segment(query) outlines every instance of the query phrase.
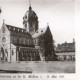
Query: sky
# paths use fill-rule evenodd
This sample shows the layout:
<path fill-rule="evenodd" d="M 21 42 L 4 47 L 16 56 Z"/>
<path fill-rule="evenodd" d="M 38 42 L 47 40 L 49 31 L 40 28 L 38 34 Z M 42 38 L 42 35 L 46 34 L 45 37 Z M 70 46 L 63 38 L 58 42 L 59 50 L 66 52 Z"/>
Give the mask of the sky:
<path fill-rule="evenodd" d="M 53 38 L 55 42 L 55 44 L 59 44 L 58 43 L 60 44 L 65 42 L 65 41 L 69 43 L 73 41 L 73 38 L 75 38 L 75 19 L 74 21 L 75 17 L 74 4 L 74 0 L 31 0 L 31 2 L 32 10 L 35 11 L 38 17 L 39 24 L 39 28 L 45 28 L 47 27 L 47 23 L 48 23 L 53 36 Z M 28 9 L 29 7 L 29 0 L 0 0 L 0 5 L 2 9 L 2 13 L 0 15 L 0 28 L 3 22 L 3 18 L 5 21 L 5 23 L 11 25 L 23 28 L 23 17 Z"/>

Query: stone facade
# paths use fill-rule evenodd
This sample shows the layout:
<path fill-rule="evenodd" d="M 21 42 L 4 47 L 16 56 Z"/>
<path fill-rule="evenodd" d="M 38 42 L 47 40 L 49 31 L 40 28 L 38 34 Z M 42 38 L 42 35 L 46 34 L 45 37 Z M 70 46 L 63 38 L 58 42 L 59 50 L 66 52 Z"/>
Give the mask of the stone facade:
<path fill-rule="evenodd" d="M 19 49 L 24 48 L 25 51 L 22 51 L 22 53 L 26 51 L 27 49 L 29 53 L 31 52 L 32 53 L 39 54 L 37 50 L 36 48 L 35 50 L 35 48 L 32 37 L 25 29 L 19 28 L 9 25 L 8 25 L 4 23 L 3 23 L 0 33 L 0 44 L 1 42 L 0 47 L 0 57 L 1 55 L 0 60 L 2 60 L 10 62 L 14 62 L 20 60 L 19 57 L 20 50 L 19 52 L 17 49 L 18 46 Z M 18 53 L 17 55 L 17 50 L 18 52 Z"/>

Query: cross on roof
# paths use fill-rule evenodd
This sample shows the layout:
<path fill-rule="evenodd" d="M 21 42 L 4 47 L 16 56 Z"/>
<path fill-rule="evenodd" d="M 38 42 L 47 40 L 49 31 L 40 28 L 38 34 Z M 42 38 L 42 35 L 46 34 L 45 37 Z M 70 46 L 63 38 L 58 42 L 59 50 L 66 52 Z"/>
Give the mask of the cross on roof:
<path fill-rule="evenodd" d="M 31 0 L 29 0 L 29 6 L 31 6 Z"/>

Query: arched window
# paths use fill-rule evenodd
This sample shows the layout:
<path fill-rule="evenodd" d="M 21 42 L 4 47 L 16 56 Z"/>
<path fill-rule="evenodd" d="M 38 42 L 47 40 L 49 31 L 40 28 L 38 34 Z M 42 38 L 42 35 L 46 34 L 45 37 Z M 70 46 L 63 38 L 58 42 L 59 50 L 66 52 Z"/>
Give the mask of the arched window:
<path fill-rule="evenodd" d="M 36 43 L 36 38 L 35 40 L 35 45 Z"/>
<path fill-rule="evenodd" d="M 23 44 L 26 44 L 25 39 L 23 39 Z"/>
<path fill-rule="evenodd" d="M 17 37 L 17 44 L 19 44 L 19 39 Z"/>
<path fill-rule="evenodd" d="M 31 44 L 31 40 L 29 38 L 29 46 Z"/>
<path fill-rule="evenodd" d="M 12 49 L 12 55 L 14 55 L 14 51 Z"/>
<path fill-rule="evenodd" d="M 2 46 L 1 49 L 1 59 L 4 60 L 4 50 Z"/>
<path fill-rule="evenodd" d="M 4 36 L 2 39 L 2 42 L 6 42 L 6 38 Z"/>
<path fill-rule="evenodd" d="M 23 39 L 21 37 L 21 44 L 23 44 Z"/>
<path fill-rule="evenodd" d="M 6 54 L 5 53 L 6 58 L 8 56 L 8 52 L 6 48 L 5 50 Z"/>
<path fill-rule="evenodd" d="M 21 45 L 21 38 L 19 38 L 19 42 Z"/>
<path fill-rule="evenodd" d="M 25 39 L 25 43 L 27 46 L 27 39 Z"/>
<path fill-rule="evenodd" d="M 2 31 L 3 31 L 4 34 L 5 32 L 5 28 L 4 26 Z"/>

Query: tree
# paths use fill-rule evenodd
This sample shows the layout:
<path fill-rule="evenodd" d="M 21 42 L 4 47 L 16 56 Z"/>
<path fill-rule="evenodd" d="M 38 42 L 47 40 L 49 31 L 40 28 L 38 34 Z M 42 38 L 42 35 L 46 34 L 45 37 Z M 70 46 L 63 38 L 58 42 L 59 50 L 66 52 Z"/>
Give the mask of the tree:
<path fill-rule="evenodd" d="M 45 52 L 44 57 L 45 55 L 46 60 L 50 61 L 53 60 L 57 60 L 57 57 L 56 59 L 57 55 L 55 53 L 54 46 L 54 42 L 53 37 L 49 28 L 49 26 L 48 26 L 46 31 L 44 35 L 43 33 L 44 39 L 44 44 Z"/>

